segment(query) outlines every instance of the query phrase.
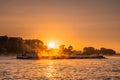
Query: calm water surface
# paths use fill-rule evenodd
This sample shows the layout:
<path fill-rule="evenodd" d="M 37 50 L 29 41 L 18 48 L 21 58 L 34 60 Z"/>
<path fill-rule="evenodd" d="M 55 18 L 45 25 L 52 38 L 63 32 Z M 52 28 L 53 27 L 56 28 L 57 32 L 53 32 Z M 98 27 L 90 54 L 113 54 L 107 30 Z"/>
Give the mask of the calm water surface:
<path fill-rule="evenodd" d="M 53 60 L 19 60 L 12 57 L 0 57 L 0 80 L 120 80 L 120 57 L 110 57 L 107 59 L 77 59 L 71 60 L 73 59 Z"/>

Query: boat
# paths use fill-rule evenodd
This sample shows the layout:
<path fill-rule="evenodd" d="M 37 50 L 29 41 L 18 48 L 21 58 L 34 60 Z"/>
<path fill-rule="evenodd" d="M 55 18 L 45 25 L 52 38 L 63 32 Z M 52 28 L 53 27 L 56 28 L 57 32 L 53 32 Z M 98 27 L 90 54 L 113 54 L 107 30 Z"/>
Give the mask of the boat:
<path fill-rule="evenodd" d="M 39 58 L 37 52 L 25 52 L 20 54 L 19 54 L 15 57 L 18 59 L 38 59 Z"/>
<path fill-rule="evenodd" d="M 66 56 L 68 57 L 64 56 L 38 56 L 38 53 L 36 52 L 23 52 L 25 53 L 18 54 L 16 58 L 19 59 L 106 59 L 104 56 L 100 55 L 78 55 L 74 56 L 76 55 L 72 56 Z"/>

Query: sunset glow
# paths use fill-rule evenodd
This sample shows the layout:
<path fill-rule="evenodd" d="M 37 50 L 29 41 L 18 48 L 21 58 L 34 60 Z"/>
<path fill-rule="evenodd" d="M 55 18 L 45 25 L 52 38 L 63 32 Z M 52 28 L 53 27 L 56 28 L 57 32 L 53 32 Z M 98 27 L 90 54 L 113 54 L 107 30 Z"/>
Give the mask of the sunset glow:
<path fill-rule="evenodd" d="M 120 36 L 119 38 L 120 30 L 120 4 L 120 0 L 11 0 L 13 1 L 7 0 L 0 0 L 0 35 L 6 35 L 11 36 L 22 37 L 25 39 L 39 39 L 49 46 L 49 48 L 55 48 L 57 44 L 51 43 L 48 45 L 48 41 L 52 39 L 53 40 L 57 41 L 58 43 L 68 45 L 66 46 L 73 45 L 74 49 L 82 50 L 83 47 L 88 46 L 92 46 L 98 48 L 103 47 L 115 49 L 119 54 L 120 52 Z"/>
<path fill-rule="evenodd" d="M 56 44 L 53 42 L 49 42 L 48 44 L 48 48 L 56 48 Z"/>
<path fill-rule="evenodd" d="M 0 0 L 0 80 L 109 80 L 120 80 L 120 0 Z"/>

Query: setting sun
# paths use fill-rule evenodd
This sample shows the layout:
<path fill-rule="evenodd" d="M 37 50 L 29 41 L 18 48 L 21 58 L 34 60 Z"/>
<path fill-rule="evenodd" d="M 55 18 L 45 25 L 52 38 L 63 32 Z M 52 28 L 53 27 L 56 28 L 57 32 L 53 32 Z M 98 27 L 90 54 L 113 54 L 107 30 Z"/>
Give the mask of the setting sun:
<path fill-rule="evenodd" d="M 56 44 L 53 42 L 49 42 L 48 44 L 48 48 L 56 48 Z"/>

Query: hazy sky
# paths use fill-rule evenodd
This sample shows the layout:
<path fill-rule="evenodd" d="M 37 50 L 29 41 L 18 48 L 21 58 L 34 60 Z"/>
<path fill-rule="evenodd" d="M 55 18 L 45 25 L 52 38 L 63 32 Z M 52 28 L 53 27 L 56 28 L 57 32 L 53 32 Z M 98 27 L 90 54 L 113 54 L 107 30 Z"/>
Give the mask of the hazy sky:
<path fill-rule="evenodd" d="M 50 41 L 54 41 L 59 44 L 73 45 L 76 49 L 81 49 L 86 46 L 92 46 L 98 48 L 103 47 L 115 49 L 118 52 L 120 52 L 120 0 L 0 0 L 0 35 L 17 36 L 19 36 L 25 38 L 37 38 L 45 42 L 46 43 Z"/>

